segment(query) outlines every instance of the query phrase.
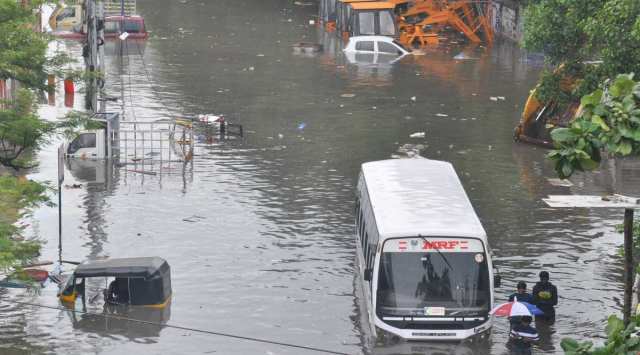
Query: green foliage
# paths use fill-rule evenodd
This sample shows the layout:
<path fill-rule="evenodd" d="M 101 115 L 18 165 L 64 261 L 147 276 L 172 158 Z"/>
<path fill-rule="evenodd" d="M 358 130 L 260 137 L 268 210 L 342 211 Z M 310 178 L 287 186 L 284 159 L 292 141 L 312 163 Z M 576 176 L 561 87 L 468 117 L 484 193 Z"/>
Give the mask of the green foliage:
<path fill-rule="evenodd" d="M 34 12 L 29 8 L 23 8 L 16 0 L 0 0 L 0 55 L 0 79 L 15 79 L 30 87 L 43 87 L 46 80 L 46 74 L 44 70 L 47 63 L 46 55 L 47 41 L 46 37 L 42 34 L 35 32 L 32 27 L 35 22 Z"/>
<path fill-rule="evenodd" d="M 557 128 L 550 132 L 556 148 L 547 155 L 554 162 L 556 171 L 560 177 L 566 178 L 572 175 L 574 171 L 594 170 L 599 166 L 601 149 L 605 149 L 614 155 L 621 156 L 636 155 L 640 154 L 640 83 L 633 80 L 633 74 L 619 76 L 603 90 L 599 89 L 590 94 L 583 97 L 581 101 L 583 112 L 581 116 L 574 120 L 568 128 Z"/>
<path fill-rule="evenodd" d="M 536 91 L 536 98 L 542 102 L 556 102 L 563 106 L 572 101 L 573 98 L 570 92 L 563 90 L 561 85 L 562 79 L 562 75 L 546 69 L 542 71 Z"/>
<path fill-rule="evenodd" d="M 544 53 L 546 60 L 554 67 L 565 66 L 573 69 L 544 73 L 541 79 L 542 90 L 536 90 L 536 97 L 543 102 L 553 101 L 563 103 L 567 101 L 575 101 L 596 88 L 598 83 L 622 73 L 640 73 L 640 1 L 634 0 L 547 0 L 529 3 L 525 11 L 524 47 L 530 50 Z M 578 79 L 578 83 L 570 91 L 562 90 L 557 84 L 563 77 Z M 583 65 L 590 60 L 599 60 L 597 65 Z"/>
<path fill-rule="evenodd" d="M 567 62 L 580 62 L 584 60 L 586 54 L 584 50 L 589 40 L 585 34 L 584 25 L 584 19 L 592 15 L 594 10 L 601 6 L 603 0 L 584 0 L 578 1 L 556 0 L 548 0 L 530 4 L 525 11 L 524 47 L 533 51 L 543 52 L 550 63 L 556 65 Z"/>
<path fill-rule="evenodd" d="M 640 221 L 634 220 L 632 229 L 633 243 L 633 250 L 632 252 L 634 257 L 634 261 L 637 265 L 640 260 Z M 620 224 L 616 226 L 616 232 L 620 233 L 624 233 L 624 224 Z M 622 245 L 619 250 L 619 253 L 622 258 L 624 255 L 624 249 Z M 640 273 L 640 264 L 636 268 L 636 273 Z"/>
<path fill-rule="evenodd" d="M 39 118 L 36 114 L 35 100 L 32 92 L 26 89 L 18 90 L 17 100 L 6 103 L 7 108 L 0 110 L 0 164 L 17 169 L 26 167 L 29 163 L 24 154 L 29 152 L 44 143 L 49 135 L 54 132 L 55 126 L 54 124 Z"/>
<path fill-rule="evenodd" d="M 640 22 L 640 0 L 608 0 L 602 2 L 602 6 L 591 16 L 586 18 L 584 27 L 590 43 L 592 50 L 602 62 L 601 66 L 605 75 L 611 77 L 620 73 L 640 73 L 640 37 L 636 31 Z"/>
<path fill-rule="evenodd" d="M 0 176 L 0 270 L 5 272 L 20 265 L 30 261 L 37 256 L 40 248 L 40 243 L 35 240 L 24 240 L 20 235 L 20 230 L 12 224 L 18 219 L 22 217 L 32 208 L 44 203 L 51 204 L 47 194 L 48 186 L 22 178 L 15 177 L 10 175 Z"/>
<path fill-rule="evenodd" d="M 583 342 L 579 342 L 573 339 L 566 338 L 561 341 L 561 346 L 566 355 L 620 355 L 637 354 L 640 350 L 640 338 L 637 334 L 640 323 L 640 319 L 636 318 L 632 319 L 628 326 L 625 326 L 622 320 L 612 314 L 608 319 L 607 325 L 605 329 L 607 334 L 607 339 L 604 346 L 593 348 L 593 343 L 589 341 Z"/>

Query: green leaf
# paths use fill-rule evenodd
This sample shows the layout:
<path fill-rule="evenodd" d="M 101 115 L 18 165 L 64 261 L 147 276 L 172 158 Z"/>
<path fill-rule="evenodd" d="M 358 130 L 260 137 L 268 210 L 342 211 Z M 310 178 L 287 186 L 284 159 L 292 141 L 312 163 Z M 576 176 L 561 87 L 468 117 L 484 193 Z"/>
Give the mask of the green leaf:
<path fill-rule="evenodd" d="M 553 140 L 553 141 L 562 143 L 563 142 L 571 141 L 576 139 L 577 135 L 570 130 L 572 129 L 566 128 L 557 128 L 552 131 L 551 132 L 551 136 Z"/>
<path fill-rule="evenodd" d="M 585 107 L 598 105 L 601 101 L 603 94 L 603 92 L 600 88 L 592 93 L 587 95 L 583 96 L 581 100 L 581 105 Z"/>
<path fill-rule="evenodd" d="M 610 88 L 610 94 L 615 98 L 626 96 L 632 93 L 633 89 L 634 89 L 635 83 L 632 78 L 632 75 L 628 74 L 620 74 L 615 80 L 613 84 Z"/>
<path fill-rule="evenodd" d="M 561 178 L 567 178 L 571 176 L 575 169 L 574 168 L 571 164 L 570 162 L 564 161 L 566 162 L 561 162 L 560 169 L 560 174 L 559 174 Z"/>
<path fill-rule="evenodd" d="M 613 338 L 616 334 L 622 332 L 625 328 L 623 320 L 614 315 L 612 315 L 608 317 L 607 324 L 605 328 L 605 330 L 609 339 Z"/>
<path fill-rule="evenodd" d="M 624 140 L 620 142 L 617 149 L 616 148 L 616 153 L 618 153 L 624 156 L 629 155 L 632 151 L 632 145 L 626 140 Z"/>
<path fill-rule="evenodd" d="M 629 127 L 625 124 L 619 124 L 617 127 L 620 134 L 621 135 L 626 138 L 633 138 L 635 132 Z"/>
<path fill-rule="evenodd" d="M 579 158 L 578 160 L 581 168 L 583 169 L 581 170 L 594 170 L 598 168 L 599 167 L 599 163 L 591 159 L 589 159 Z"/>
<path fill-rule="evenodd" d="M 632 95 L 626 95 L 622 101 L 623 108 L 625 112 L 630 113 L 634 110 L 636 106 L 635 101 Z"/>
<path fill-rule="evenodd" d="M 597 125 L 601 127 L 604 131 L 610 131 L 610 128 L 605 122 L 599 115 L 593 115 L 591 118 L 592 122 Z"/>

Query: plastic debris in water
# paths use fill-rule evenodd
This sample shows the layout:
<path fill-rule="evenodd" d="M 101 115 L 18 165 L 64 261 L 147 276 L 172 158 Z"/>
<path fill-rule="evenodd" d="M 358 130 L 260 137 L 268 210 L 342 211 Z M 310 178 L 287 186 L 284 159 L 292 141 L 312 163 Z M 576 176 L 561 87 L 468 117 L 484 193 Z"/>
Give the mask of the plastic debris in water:
<path fill-rule="evenodd" d="M 452 58 L 455 60 L 470 60 L 479 59 L 477 58 L 468 56 L 467 54 L 461 52 Z"/>
<path fill-rule="evenodd" d="M 425 132 L 417 132 L 410 134 L 409 138 L 425 138 L 426 134 Z"/>
<path fill-rule="evenodd" d="M 441 117 L 448 117 L 448 115 L 446 114 L 441 113 L 437 113 L 436 116 Z"/>
<path fill-rule="evenodd" d="M 491 96 L 489 99 L 492 101 L 496 102 L 498 101 L 498 97 Z"/>
<path fill-rule="evenodd" d="M 346 93 L 339 95 L 343 98 L 352 98 L 356 96 L 355 94 L 351 93 Z"/>
<path fill-rule="evenodd" d="M 303 122 L 299 124 L 297 128 L 299 129 L 297 130 L 302 130 L 306 127 L 306 123 Z"/>
<path fill-rule="evenodd" d="M 416 100 L 416 96 L 413 96 L 409 99 L 411 99 L 411 101 L 415 102 Z"/>

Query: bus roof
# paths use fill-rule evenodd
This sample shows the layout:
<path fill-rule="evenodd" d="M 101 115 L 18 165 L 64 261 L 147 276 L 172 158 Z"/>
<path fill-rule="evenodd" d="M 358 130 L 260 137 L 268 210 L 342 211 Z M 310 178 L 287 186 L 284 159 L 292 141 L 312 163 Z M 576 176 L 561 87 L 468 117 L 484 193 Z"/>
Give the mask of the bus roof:
<path fill-rule="evenodd" d="M 477 216 L 451 163 L 426 159 L 392 159 L 362 164 L 362 173 L 370 200 L 381 240 L 395 237 L 428 236 L 437 237 L 470 237 L 479 238 L 486 242 L 486 234 Z"/>
<path fill-rule="evenodd" d="M 395 5 L 389 2 L 381 2 L 377 1 L 375 2 L 356 2 L 351 4 L 351 7 L 355 10 L 368 10 L 389 9 L 394 9 Z"/>

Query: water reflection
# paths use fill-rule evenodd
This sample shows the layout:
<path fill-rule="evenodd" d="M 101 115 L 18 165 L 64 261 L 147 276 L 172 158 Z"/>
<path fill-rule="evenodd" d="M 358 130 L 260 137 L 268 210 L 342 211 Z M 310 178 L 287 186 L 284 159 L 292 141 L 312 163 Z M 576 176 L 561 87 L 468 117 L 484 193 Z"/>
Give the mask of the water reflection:
<path fill-rule="evenodd" d="M 147 343 L 154 342 L 153 338 L 159 337 L 164 325 L 170 320 L 171 312 L 171 301 L 162 309 L 105 304 L 101 312 L 81 313 L 70 310 L 66 311 L 69 318 L 74 329 L 101 336 L 121 336 L 132 341 L 143 343 Z"/>
<path fill-rule="evenodd" d="M 370 352 L 373 355 L 487 355 L 491 353 L 491 348 L 493 345 L 489 336 L 481 338 L 479 337 L 474 339 L 461 342 L 412 342 L 396 341 L 394 345 L 393 341 L 383 345 L 380 344 Z"/>

